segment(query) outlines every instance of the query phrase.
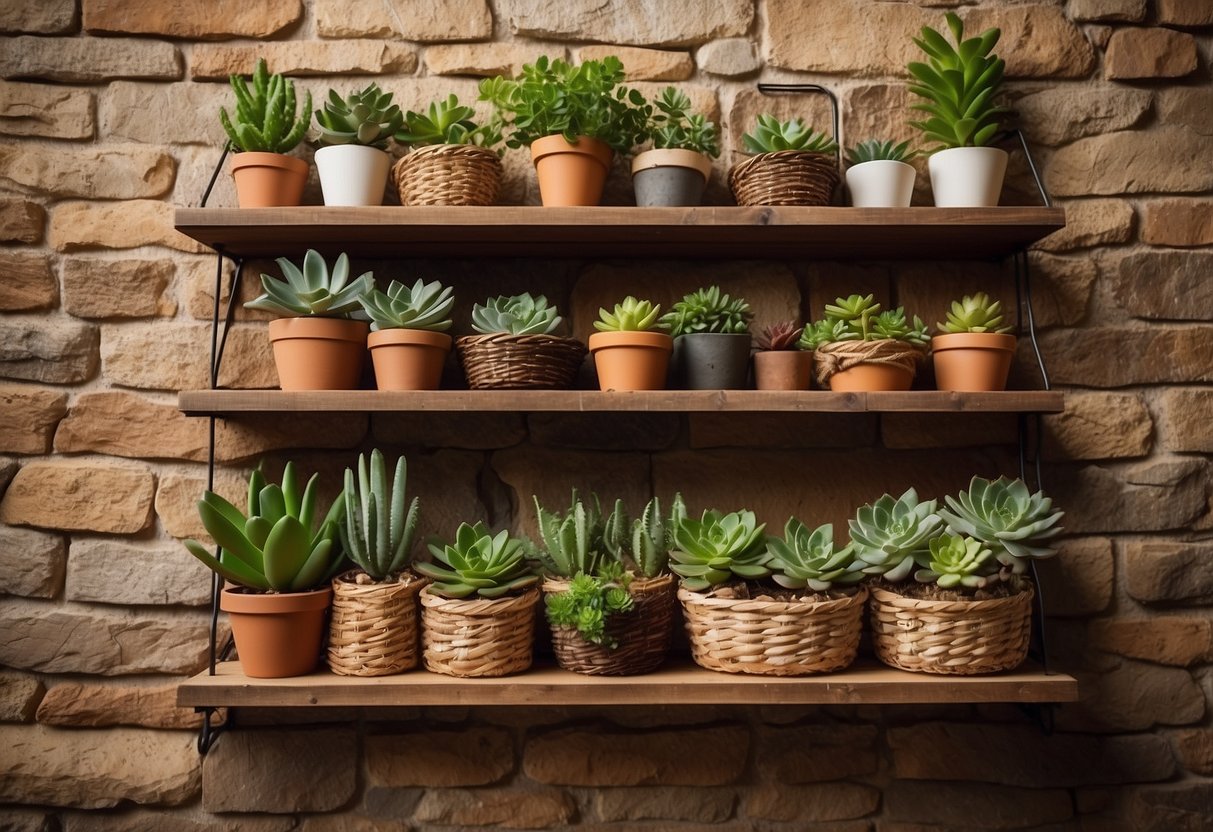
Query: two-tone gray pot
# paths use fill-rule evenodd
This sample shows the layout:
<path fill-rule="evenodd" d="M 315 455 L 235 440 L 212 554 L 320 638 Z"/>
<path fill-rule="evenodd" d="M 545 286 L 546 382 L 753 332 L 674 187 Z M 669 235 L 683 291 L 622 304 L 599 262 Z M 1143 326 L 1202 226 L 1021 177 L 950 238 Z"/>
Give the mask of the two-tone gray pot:
<path fill-rule="evenodd" d="M 688 389 L 744 389 L 747 383 L 752 336 L 748 333 L 689 333 L 676 338 L 684 385 Z"/>
<path fill-rule="evenodd" d="M 674 206 L 698 206 L 711 173 L 711 159 L 702 153 L 680 149 L 655 149 L 642 152 L 633 159 L 632 174 L 637 206 L 643 207 Z"/>

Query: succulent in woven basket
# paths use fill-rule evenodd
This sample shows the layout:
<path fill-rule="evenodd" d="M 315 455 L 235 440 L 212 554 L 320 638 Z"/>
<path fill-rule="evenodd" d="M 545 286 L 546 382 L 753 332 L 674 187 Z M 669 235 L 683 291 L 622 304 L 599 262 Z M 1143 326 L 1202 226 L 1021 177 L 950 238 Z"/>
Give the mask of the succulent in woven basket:
<path fill-rule="evenodd" d="M 513 296 L 498 296 L 487 300 L 485 304 L 474 304 L 472 312 L 472 328 L 483 334 L 507 333 L 513 335 L 550 334 L 563 322 L 555 306 L 549 306 L 545 295 L 532 296 L 529 292 Z"/>
<path fill-rule="evenodd" d="M 1000 580 L 999 565 L 991 549 L 981 542 L 970 537 L 945 533 L 929 540 L 927 552 L 919 553 L 915 558 L 920 568 L 914 572 L 914 579 L 920 583 L 933 583 L 942 588 L 960 588 L 979 589 Z"/>
<path fill-rule="evenodd" d="M 874 503 L 859 507 L 855 518 L 849 521 L 850 534 L 856 557 L 863 563 L 862 570 L 864 574 L 878 576 L 892 582 L 904 580 L 910 576 L 915 564 L 915 557 L 928 550 L 929 541 L 940 532 L 943 521 L 938 512 L 936 500 L 920 501 L 915 488 L 909 488 L 897 499 L 886 493 Z"/>
<path fill-rule="evenodd" d="M 600 319 L 594 322 L 595 329 L 605 332 L 638 331 L 667 331 L 670 325 L 660 317 L 661 307 L 646 300 L 641 300 L 629 295 L 622 302 L 615 305 L 613 312 L 601 307 L 599 311 Z"/>
<path fill-rule="evenodd" d="M 908 140 L 900 143 L 873 139 L 860 142 L 846 150 L 846 158 L 850 164 L 855 165 L 872 161 L 898 161 L 907 162 L 916 155 L 916 151 L 910 150 L 910 144 Z"/>
<path fill-rule="evenodd" d="M 285 465 L 281 484 L 267 483 L 260 469 L 253 471 L 249 479 L 246 515 L 215 492 L 207 491 L 196 506 L 204 527 L 220 548 L 217 559 L 197 540 L 187 539 L 183 544 L 191 554 L 226 580 L 253 590 L 279 592 L 302 592 L 324 585 L 345 566 L 346 561 L 338 538 L 346 507 L 343 496 L 335 500 L 317 527 L 317 474 L 313 475 L 302 490 L 293 461 Z"/>
<path fill-rule="evenodd" d="M 701 114 L 691 113 L 691 100 L 685 93 L 671 86 L 662 90 L 652 103 L 652 112 L 647 128 L 648 135 L 652 140 L 655 149 L 683 149 L 703 154 L 716 159 L 720 154 L 719 141 L 717 125 Z"/>
<path fill-rule="evenodd" d="M 835 548 L 832 524 L 824 524 L 810 531 L 799 519 L 792 517 L 786 522 L 783 539 L 772 538 L 768 541 L 767 550 L 773 580 L 781 586 L 791 589 L 808 589 L 818 592 L 824 592 L 836 587 L 856 584 L 864 578 L 863 563 L 856 560 L 852 543 L 839 549 Z"/>
<path fill-rule="evenodd" d="M 1001 301 L 992 301 L 986 293 L 979 292 L 971 296 L 966 295 L 959 301 L 953 301 L 945 322 L 936 323 L 939 329 L 948 333 L 995 333 L 1002 334 L 1011 332 L 1013 327 L 1003 324 Z"/>
<path fill-rule="evenodd" d="M 569 578 L 582 574 L 593 575 L 598 573 L 603 563 L 611 559 L 610 550 L 619 548 L 617 543 L 609 547 L 604 539 L 605 527 L 599 499 L 592 493 L 589 500 L 582 500 L 574 489 L 568 512 L 564 515 L 543 508 L 537 496 L 533 496 L 542 548 L 535 555 L 544 571 L 550 575 Z"/>
<path fill-rule="evenodd" d="M 680 521 L 674 535 L 675 548 L 670 553 L 672 571 L 682 577 L 681 586 L 692 591 L 701 591 L 734 579 L 751 580 L 762 578 L 770 574 L 766 535 L 762 534 L 766 524 L 758 524 L 753 512 L 744 510 L 723 514 L 707 509 L 699 519 L 687 517 Z"/>
<path fill-rule="evenodd" d="M 803 329 L 794 321 L 781 321 L 766 327 L 755 337 L 755 344 L 759 350 L 768 351 L 789 351 L 798 349 L 798 345 Z"/>
<path fill-rule="evenodd" d="M 627 614 L 635 608 L 635 601 L 627 589 L 632 577 L 618 564 L 607 564 L 599 574 L 578 574 L 571 579 L 567 590 L 545 595 L 545 610 L 548 621 L 554 627 L 573 627 L 585 641 L 611 649 L 617 648 L 619 643 L 606 626 L 614 616 Z"/>
<path fill-rule="evenodd" d="M 398 142 L 414 147 L 438 145 L 466 145 L 491 149 L 502 142 L 501 119 L 495 113 L 486 123 L 478 124 L 475 120 L 475 111 L 473 107 L 460 104 L 457 95 L 451 94 L 444 100 L 437 100 L 421 111 L 408 111 L 403 118 L 403 125 L 394 135 Z M 498 155 L 504 151 L 499 148 Z"/>
<path fill-rule="evenodd" d="M 386 293 L 374 288 L 359 301 L 371 320 L 371 329 L 375 331 L 387 329 L 410 329 L 443 332 L 452 326 L 450 315 L 454 305 L 453 290 L 437 281 L 427 283 L 420 278 L 411 286 L 392 279 Z"/>
<path fill-rule="evenodd" d="M 301 113 L 297 109 L 294 83 L 279 74 L 269 75 L 265 58 L 259 58 L 252 78 L 253 88 L 251 92 L 243 77 L 234 74 L 230 76 L 229 82 L 237 101 L 234 120 L 229 116 L 225 108 L 220 107 L 220 121 L 233 147 L 239 151 L 267 152 L 284 154 L 296 147 L 303 138 L 309 122 L 312 103 L 311 94 L 307 91 Z"/>
<path fill-rule="evenodd" d="M 759 114 L 754 132 L 743 134 L 743 147 L 747 153 L 758 154 L 789 150 L 796 150 L 826 154 L 833 154 L 838 150 L 838 146 L 832 138 L 807 126 L 802 119 L 798 118 L 782 122 L 770 114 Z"/>
<path fill-rule="evenodd" d="M 345 473 L 343 497 L 346 505 L 345 521 L 340 528 L 340 539 L 349 558 L 375 581 L 383 581 L 407 568 L 410 564 L 413 543 L 419 514 L 419 498 L 414 497 L 406 508 L 407 464 L 404 456 L 398 458 L 390 488 L 383 454 L 376 448 L 370 455 L 369 464 L 365 455 L 359 454 L 357 473 L 347 467 Z"/>
<path fill-rule="evenodd" d="M 662 322 L 670 327 L 671 334 L 676 337 L 692 333 L 748 333 L 753 314 L 748 302 L 741 298 L 732 298 L 714 285 L 695 290 L 676 302 L 671 310 L 661 317 Z"/>
<path fill-rule="evenodd" d="M 499 598 L 534 585 L 539 577 L 532 572 L 526 561 L 524 541 L 510 537 L 507 529 L 493 535 L 482 521 L 472 525 L 463 522 L 457 529 L 454 542 L 450 544 L 429 543 L 428 548 L 435 562 L 418 562 L 413 566 L 416 571 L 434 580 L 427 590 L 440 597 L 458 599 L 474 595 L 486 599 Z"/>
<path fill-rule="evenodd" d="M 923 345 L 929 342 L 928 326 L 916 315 L 910 324 L 903 308 L 881 311 L 881 305 L 874 301 L 874 295 L 862 296 L 854 293 L 846 298 L 837 298 L 834 304 L 826 304 L 823 319 L 805 326 L 799 342 L 801 349 L 812 350 L 825 344 L 846 341 L 870 341 L 888 339 L 901 341 L 915 345 Z"/>
<path fill-rule="evenodd" d="M 349 257 L 344 253 L 339 255 L 331 270 L 320 253 L 310 248 L 305 254 L 302 270 L 285 257 L 276 260 L 286 279 L 278 279 L 264 273 L 260 276 L 263 292 L 261 296 L 244 304 L 246 308 L 273 312 L 285 317 L 304 316 L 367 319 L 360 302 L 374 287 L 373 273 L 368 271 L 350 281 Z"/>
<path fill-rule="evenodd" d="M 1003 565 L 1011 567 L 1017 575 L 1027 569 L 1027 559 L 1052 557 L 1056 552 L 1050 541 L 1063 530 L 1058 524 L 1065 512 L 1052 508 L 1052 500 L 1041 491 L 1032 493 L 1022 480 L 1003 477 L 993 481 L 976 476 L 971 479 L 969 488 L 954 496 L 945 496 L 946 508 L 940 509 L 939 514 L 951 532 L 973 537 L 992 549 L 995 556 Z"/>
<path fill-rule="evenodd" d="M 648 502 L 640 516 L 630 523 L 630 534 L 627 513 L 622 500 L 617 500 L 613 510 L 604 520 L 604 542 L 614 558 L 629 567 L 638 575 L 645 578 L 654 578 L 667 571 L 671 551 L 675 544 L 674 535 L 680 522 L 687 517 L 687 510 L 680 493 L 676 493 L 668 515 L 663 515 L 659 498 L 655 497 Z"/>
<path fill-rule="evenodd" d="M 381 91 L 377 84 L 371 83 L 364 90 L 354 92 L 344 98 L 334 90 L 329 89 L 329 100 L 325 102 L 323 109 L 314 112 L 319 131 L 319 140 L 322 145 L 358 145 L 372 147 L 382 150 L 386 149 L 388 141 L 401 126 L 404 118 L 398 105 L 392 103 L 393 93 Z"/>

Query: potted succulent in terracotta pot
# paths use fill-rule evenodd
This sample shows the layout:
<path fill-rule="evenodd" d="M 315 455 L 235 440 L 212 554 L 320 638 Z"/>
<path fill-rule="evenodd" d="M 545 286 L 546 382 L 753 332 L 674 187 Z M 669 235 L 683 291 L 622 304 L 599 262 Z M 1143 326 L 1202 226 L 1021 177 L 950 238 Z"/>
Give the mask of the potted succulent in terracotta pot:
<path fill-rule="evenodd" d="M 391 158 L 387 151 L 388 141 L 404 122 L 399 106 L 392 103 L 393 93 L 383 93 L 373 82 L 363 90 L 350 94 L 345 100 L 334 90 L 329 90 L 329 99 L 321 110 L 315 111 L 320 147 L 314 156 L 321 183 L 325 204 L 332 206 L 378 206 L 382 204 Z"/>
<path fill-rule="evenodd" d="M 375 371 L 377 387 L 381 390 L 433 390 L 439 387 L 444 364 L 452 345 L 452 337 L 445 332 L 453 325 L 450 315 L 455 303 L 451 289 L 436 281 L 427 283 L 419 279 L 410 287 L 392 279 L 386 293 L 373 289 L 359 301 L 371 320 L 371 330 L 367 342 Z"/>
<path fill-rule="evenodd" d="M 615 55 L 574 65 L 544 56 L 525 66 L 515 81 L 499 77 L 480 81 L 480 99 L 492 102 L 508 123 L 507 147 L 518 148 L 529 145 L 536 169 L 542 202 L 546 206 L 589 206 L 598 205 L 615 153 L 626 153 L 643 139 L 648 110 L 642 94 L 625 86 L 623 65 Z"/>
<path fill-rule="evenodd" d="M 685 387 L 689 389 L 740 389 L 746 386 L 751 344 L 750 324 L 753 314 L 748 303 L 742 298 L 733 299 L 716 285 L 686 294 L 661 320 L 668 325 L 675 340 L 675 361 L 680 369 Z"/>
<path fill-rule="evenodd" d="M 813 366 L 811 353 L 800 349 L 800 339 L 804 328 L 791 321 L 784 321 L 766 327 L 754 340 L 758 350 L 753 357 L 755 385 L 758 390 L 808 390 L 811 383 Z"/>
<path fill-rule="evenodd" d="M 214 492 L 207 491 L 197 505 L 202 523 L 219 548 L 218 558 L 196 540 L 185 540 L 187 550 L 230 584 L 221 593 L 220 608 L 227 612 L 244 674 L 256 678 L 275 678 L 304 675 L 315 669 L 320 657 L 326 615 L 333 592 L 328 583 L 346 563 L 337 535 L 345 513 L 345 499 L 338 497 L 318 524 L 317 475 L 313 475 L 301 491 L 293 462 L 286 464 L 281 485 L 267 484 L 260 470 L 253 471 L 249 481 L 247 515 Z"/>
<path fill-rule="evenodd" d="M 423 112 L 409 111 L 404 115 L 404 125 L 395 135 L 397 141 L 411 148 L 395 165 L 393 173 L 402 205 L 492 205 L 496 200 L 503 174 L 499 150 L 494 149 L 502 140 L 500 118 L 495 112 L 488 122 L 478 124 L 474 119 L 475 111 L 472 107 L 460 105 L 457 96 L 452 94 L 446 99 L 433 102 Z"/>
<path fill-rule="evenodd" d="M 555 306 L 549 306 L 546 297 L 524 293 L 516 296 L 499 296 L 472 307 L 472 328 L 481 334 L 458 338 L 456 346 L 471 389 L 562 389 L 569 387 L 585 355 L 586 346 L 574 338 L 553 334 L 562 322 Z"/>
<path fill-rule="evenodd" d="M 1000 391 L 1005 389 L 1017 341 L 1016 337 L 1010 334 L 1012 327 L 1003 325 L 1001 301 L 992 301 L 983 291 L 952 303 L 945 322 L 936 324 L 942 333 L 930 339 L 938 389 L 956 391 Z"/>
<path fill-rule="evenodd" d="M 278 74 L 270 75 L 264 58 L 258 60 L 252 79 L 253 89 L 249 90 L 246 80 L 238 75 L 230 75 L 230 84 L 237 102 L 233 117 L 220 107 L 220 120 L 235 154 L 232 159 L 232 170 L 240 208 L 295 206 L 300 205 L 308 173 L 308 165 L 304 160 L 285 155 L 301 142 L 310 120 L 311 94 L 307 91 L 301 113 L 297 107 L 293 82 Z"/>
<path fill-rule="evenodd" d="M 909 207 L 912 199 L 916 174 L 914 167 L 907 162 L 916 154 L 909 149 L 909 142 L 895 143 L 891 141 L 869 140 L 848 148 L 846 153 L 849 164 L 845 177 L 852 207 Z"/>
<path fill-rule="evenodd" d="M 729 174 L 729 185 L 739 206 L 771 205 L 810 206 L 829 205 L 839 180 L 837 152 L 839 147 L 834 139 L 809 127 L 799 118 L 783 122 L 768 114 L 758 115 L 755 131 L 743 135 L 744 152 L 754 155 L 732 167 Z"/>
<path fill-rule="evenodd" d="M 673 347 L 673 338 L 666 332 L 668 325 L 660 319 L 661 306 L 628 295 L 622 303 L 615 305 L 613 313 L 600 307 L 600 319 L 593 324 L 598 331 L 589 336 L 588 345 L 596 366 L 600 389 L 626 391 L 664 389 Z"/>
<path fill-rule="evenodd" d="M 717 126 L 701 114 L 691 113 L 691 100 L 686 94 L 672 87 L 666 87 L 652 103 L 652 112 L 647 131 L 652 140 L 653 148 L 637 154 L 632 161 L 632 176 L 637 206 L 695 206 L 700 204 L 704 190 L 711 176 L 712 160 L 720 155 Z"/>
<path fill-rule="evenodd" d="M 935 205 L 942 207 L 977 207 L 998 205 L 1008 160 L 1008 154 L 1002 149 L 988 146 L 1000 129 L 1000 117 L 1009 111 L 993 103 L 1003 78 L 1005 62 L 990 53 L 1000 37 L 1000 29 L 992 28 L 974 38 L 964 39 L 964 24 L 954 12 L 947 12 L 945 17 L 955 45 L 929 26 L 924 26 L 915 42 L 926 55 L 926 62 L 910 62 L 907 67 L 912 79 L 908 90 L 925 100 L 911 106 L 927 114 L 928 118 L 911 124 L 923 132 L 925 139 L 938 144 L 927 159 Z"/>
<path fill-rule="evenodd" d="M 317 251 L 309 249 L 300 268 L 286 258 L 276 260 L 285 278 L 281 280 L 265 274 L 260 275 L 264 294 L 244 305 L 248 308 L 259 309 L 286 316 L 269 322 L 268 328 L 281 388 L 287 390 L 354 389 L 359 386 L 369 327 L 359 301 L 374 287 L 373 273 L 368 271 L 351 281 L 348 255 L 340 254 L 331 271 L 324 259 Z"/>
<path fill-rule="evenodd" d="M 800 343 L 802 349 L 813 350 L 816 379 L 821 387 L 840 392 L 887 391 L 910 389 L 929 340 L 926 325 L 916 315 L 912 324 L 907 321 L 903 307 L 883 312 L 872 296 L 850 295 L 825 306 L 825 318 L 805 327 Z"/>

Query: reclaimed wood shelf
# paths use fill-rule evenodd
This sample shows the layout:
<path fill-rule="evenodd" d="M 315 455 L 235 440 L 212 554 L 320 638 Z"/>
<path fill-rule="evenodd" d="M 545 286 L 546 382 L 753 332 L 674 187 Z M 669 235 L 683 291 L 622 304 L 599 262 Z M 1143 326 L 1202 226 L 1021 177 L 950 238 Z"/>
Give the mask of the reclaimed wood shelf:
<path fill-rule="evenodd" d="M 1031 662 L 1012 672 L 983 676 L 944 676 L 905 672 L 862 659 L 846 671 L 816 676 L 774 677 L 722 673 L 699 668 L 685 658 L 674 658 L 654 674 L 628 677 L 593 677 L 542 665 L 517 676 L 483 679 L 456 678 L 419 670 L 397 675 L 361 678 L 336 675 L 326 670 L 306 676 L 281 679 L 256 679 L 245 676 L 238 662 L 220 663 L 214 676 L 202 673 L 178 686 L 177 704 L 182 707 L 346 707 L 518 705 L 523 706 L 571 706 L 700 704 L 772 705 L 1025 702 L 1033 703 L 1077 701 L 1078 682 L 1069 674 L 1047 674 Z"/>
<path fill-rule="evenodd" d="M 870 393 L 839 393 L 819 391 L 693 390 L 613 392 L 566 390 L 452 390 L 400 392 L 371 390 L 343 391 L 196 390 L 179 392 L 179 409 L 191 416 L 220 416 L 244 413 L 325 412 L 619 412 L 824 412 L 1055 413 L 1063 411 L 1064 394 L 1056 391 L 1015 391 L 972 393 L 921 391 Z"/>
<path fill-rule="evenodd" d="M 834 260 L 929 259 L 1002 259 L 1065 226 L 1064 209 L 1023 206 L 982 208 L 716 207 L 666 208 L 610 207 L 547 208 L 532 206 L 459 207 L 340 207 L 308 206 L 253 209 L 221 208 L 177 208 L 175 222 L 178 231 L 229 256 L 246 258 L 299 257 L 309 247 L 330 255 L 343 250 L 360 257 L 453 258 L 500 257 L 650 258 L 661 257 L 750 259 L 801 258 Z"/>

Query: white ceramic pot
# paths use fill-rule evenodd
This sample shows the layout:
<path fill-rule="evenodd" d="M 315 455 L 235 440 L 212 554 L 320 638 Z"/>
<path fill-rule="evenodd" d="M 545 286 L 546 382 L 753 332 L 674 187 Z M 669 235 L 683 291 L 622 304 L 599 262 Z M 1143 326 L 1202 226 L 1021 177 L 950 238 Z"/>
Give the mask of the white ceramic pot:
<path fill-rule="evenodd" d="M 986 147 L 959 147 L 939 151 L 929 157 L 928 164 L 934 200 L 936 207 L 992 207 L 998 205 L 1008 160 L 1008 153 L 998 148 Z"/>
<path fill-rule="evenodd" d="M 391 160 L 387 152 L 376 148 L 358 145 L 335 145 L 317 149 L 315 153 L 315 161 L 321 184 L 325 204 L 329 206 L 382 206 Z"/>
<path fill-rule="evenodd" d="M 910 207 L 916 175 L 915 169 L 905 162 L 890 160 L 874 160 L 850 166 L 846 172 L 846 182 L 853 207 Z"/>

